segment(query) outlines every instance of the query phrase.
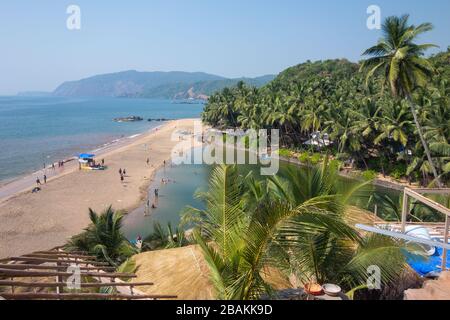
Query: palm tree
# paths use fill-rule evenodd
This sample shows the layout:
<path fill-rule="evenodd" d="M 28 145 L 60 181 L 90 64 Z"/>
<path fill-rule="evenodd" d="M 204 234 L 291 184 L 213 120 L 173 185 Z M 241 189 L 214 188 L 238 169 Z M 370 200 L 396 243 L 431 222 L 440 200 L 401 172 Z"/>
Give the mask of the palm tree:
<path fill-rule="evenodd" d="M 236 166 L 217 166 L 211 174 L 208 191 L 197 195 L 206 203 L 206 210 L 190 209 L 182 219 L 195 225 L 194 237 L 201 248 L 211 273 L 211 277 L 219 299 L 255 299 L 266 293 L 272 293 L 272 288 L 264 278 L 265 268 L 271 266 L 298 275 L 302 280 L 307 279 L 316 281 L 335 280 L 349 288 L 362 283 L 367 266 L 376 261 L 382 271 L 383 280 L 393 279 L 402 270 L 404 260 L 398 259 L 399 248 L 392 244 L 386 245 L 386 241 L 374 243 L 360 236 L 344 219 L 344 204 L 355 189 L 341 194 L 336 194 L 335 178 L 337 174 L 333 166 L 326 162 L 323 166 L 312 171 L 293 174 L 291 178 L 276 178 L 269 180 L 257 180 L 252 177 L 251 173 L 245 176 L 240 175 Z"/>
<path fill-rule="evenodd" d="M 91 224 L 86 228 L 84 232 L 71 238 L 66 247 L 69 251 L 74 250 L 81 250 L 96 255 L 101 259 L 108 262 L 114 266 L 118 266 L 128 258 L 137 252 L 135 248 L 130 243 L 121 232 L 123 214 L 118 211 L 114 211 L 110 206 L 100 215 L 91 209 L 89 209 L 89 213 Z"/>
<path fill-rule="evenodd" d="M 321 166 L 314 167 L 309 170 L 299 170 L 292 167 L 281 173 L 281 178 L 271 178 L 272 185 L 271 190 L 283 198 L 293 207 L 316 198 L 326 198 L 333 199 L 326 211 L 322 223 L 316 223 L 317 213 L 292 216 L 279 230 L 276 240 L 285 250 L 291 253 L 285 268 L 295 275 L 301 282 L 336 283 L 348 290 L 363 286 L 366 280 L 366 271 L 368 266 L 376 264 L 380 267 L 385 284 L 398 278 L 407 265 L 402 252 L 402 245 L 391 239 L 374 235 L 361 236 L 345 222 L 355 217 L 347 217 L 347 209 L 350 202 L 367 196 L 370 190 L 369 185 L 370 181 L 343 186 L 339 183 L 336 162 L 330 162 L 326 159 Z M 323 224 L 328 218 L 328 225 Z"/>
<path fill-rule="evenodd" d="M 167 249 L 172 248 L 183 247 L 189 245 L 189 241 L 186 236 L 184 228 L 176 227 L 174 231 L 170 222 L 167 225 L 167 230 L 164 229 L 159 222 L 155 222 L 153 228 L 153 233 L 148 236 L 144 239 L 142 247 L 143 251 L 149 251 L 159 249 Z"/>
<path fill-rule="evenodd" d="M 383 109 L 383 119 L 382 123 L 380 127 L 380 134 L 375 138 L 374 143 L 379 144 L 381 140 L 388 139 L 401 144 L 401 146 L 406 147 L 408 144 L 408 132 L 411 132 L 410 128 L 412 124 L 410 116 L 407 109 L 402 106 L 401 102 L 392 102 L 386 104 Z"/>
<path fill-rule="evenodd" d="M 382 74 L 384 81 L 389 83 L 391 90 L 393 96 L 403 98 L 408 101 L 420 139 L 427 157 L 437 184 L 440 188 L 441 183 L 427 143 L 424 137 L 423 131 L 418 119 L 417 114 L 412 95 L 416 88 L 425 86 L 427 79 L 435 72 L 432 66 L 423 56 L 425 51 L 430 48 L 436 46 L 431 44 L 423 44 L 419 45 L 414 42 L 418 36 L 433 29 L 432 24 L 428 23 L 419 24 L 419 26 L 409 25 L 409 16 L 405 15 L 401 17 L 388 17 L 384 22 L 382 28 L 384 34 L 383 38 L 379 40 L 378 44 L 366 50 L 363 55 L 372 57 L 363 62 L 361 69 L 368 69 L 367 80 L 378 72 Z"/>

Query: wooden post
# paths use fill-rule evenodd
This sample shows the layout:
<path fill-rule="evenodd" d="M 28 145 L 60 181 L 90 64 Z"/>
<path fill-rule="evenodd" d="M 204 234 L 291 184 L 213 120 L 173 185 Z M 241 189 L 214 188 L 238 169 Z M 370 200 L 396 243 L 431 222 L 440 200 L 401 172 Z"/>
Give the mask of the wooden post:
<path fill-rule="evenodd" d="M 449 232 L 450 221 L 449 216 L 446 215 L 444 233 L 444 243 L 447 244 L 448 244 Z M 445 247 L 443 250 L 442 261 L 442 271 L 446 271 L 447 267 L 447 257 L 448 251 Z"/>
<path fill-rule="evenodd" d="M 56 289 L 56 293 L 58 293 L 59 294 L 64 292 L 63 290 L 63 286 L 58 286 Z M 56 276 L 56 281 L 57 283 L 61 283 L 63 282 L 63 278 L 59 275 Z M 60 263 L 56 263 L 56 267 L 61 266 L 61 264 Z"/>
<path fill-rule="evenodd" d="M 405 233 L 406 229 L 406 224 L 407 216 L 409 213 L 409 205 L 408 200 L 409 202 L 408 196 L 406 190 L 404 190 L 403 198 L 402 213 L 401 229 L 402 233 Z"/>

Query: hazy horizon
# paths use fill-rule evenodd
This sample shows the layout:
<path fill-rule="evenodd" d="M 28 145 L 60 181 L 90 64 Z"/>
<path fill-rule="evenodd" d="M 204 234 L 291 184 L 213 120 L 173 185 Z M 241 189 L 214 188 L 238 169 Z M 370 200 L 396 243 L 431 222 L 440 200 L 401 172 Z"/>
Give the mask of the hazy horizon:
<path fill-rule="evenodd" d="M 19 92 L 34 91 L 50 92 L 63 82 L 77 80 L 100 74 L 113 73 L 130 70 L 150 72 L 155 71 L 203 72 L 230 78 L 246 77 L 251 78 L 278 73 L 291 66 L 307 61 L 345 58 L 354 62 L 362 59 L 361 53 L 380 38 L 380 31 L 367 29 L 367 7 L 373 4 L 380 6 L 382 19 L 390 15 L 410 14 L 412 23 L 432 22 L 436 28 L 419 40 L 437 44 L 441 48 L 428 53 L 446 50 L 450 43 L 450 21 L 445 15 L 450 9 L 450 2 L 445 0 L 433 0 L 425 2 L 400 0 L 394 2 L 386 0 L 349 0 L 342 3 L 330 0 L 310 2 L 298 1 L 265 2 L 250 0 L 243 3 L 234 0 L 225 2 L 201 0 L 191 2 L 183 1 L 136 1 L 131 4 L 81 0 L 69 1 L 44 0 L 32 3 L 22 0 L 12 2 L 0 4 L 0 32 L 2 36 L 2 56 L 0 60 L 0 95 L 14 95 Z M 81 30 L 69 30 L 66 26 L 67 15 L 66 10 L 73 3 L 81 8 Z"/>

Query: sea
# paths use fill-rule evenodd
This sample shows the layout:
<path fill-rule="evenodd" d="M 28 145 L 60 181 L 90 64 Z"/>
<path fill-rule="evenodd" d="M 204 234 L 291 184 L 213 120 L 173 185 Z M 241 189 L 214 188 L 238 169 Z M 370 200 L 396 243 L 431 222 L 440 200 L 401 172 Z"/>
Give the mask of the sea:
<path fill-rule="evenodd" d="M 12 96 L 8 97 L 0 97 L 0 184 L 6 183 L 16 178 L 36 171 L 51 163 L 72 157 L 80 153 L 92 151 L 121 139 L 145 132 L 163 124 L 155 121 L 150 122 L 146 119 L 175 119 L 200 117 L 203 107 L 203 103 L 183 103 L 166 100 L 118 98 L 76 98 L 54 97 L 29 97 Z M 138 116 L 144 118 L 144 121 L 132 122 L 116 122 L 112 119 L 129 116 Z"/>

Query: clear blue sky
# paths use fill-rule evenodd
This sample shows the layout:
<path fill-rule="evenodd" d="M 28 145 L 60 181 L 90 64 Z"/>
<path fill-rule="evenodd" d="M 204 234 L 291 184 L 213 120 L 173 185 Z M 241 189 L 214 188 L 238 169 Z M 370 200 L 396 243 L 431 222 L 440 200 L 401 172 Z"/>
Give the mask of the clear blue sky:
<path fill-rule="evenodd" d="M 31 90 L 52 90 L 64 80 L 74 80 L 96 74 L 133 69 L 143 71 L 202 71 L 230 77 L 253 76 L 279 72 L 289 66 L 309 60 L 345 57 L 354 61 L 359 61 L 361 52 L 376 41 L 380 35 L 379 31 L 371 31 L 366 28 L 366 8 L 373 3 L 381 7 L 383 17 L 395 14 L 410 13 L 413 23 L 432 22 L 436 29 L 424 37 L 422 41 L 437 43 L 444 51 L 450 44 L 450 0 L 313 0 L 309 1 L 267 0 L 135 0 L 131 1 L 107 0 L 42 0 L 36 1 L 14 0 L 2 0 L 0 4 L 0 94 L 14 94 L 18 91 Z M 81 9 L 82 28 L 78 31 L 69 31 L 66 27 L 66 7 L 71 4 L 78 4 Z"/>

